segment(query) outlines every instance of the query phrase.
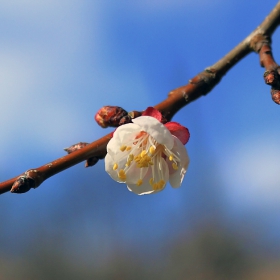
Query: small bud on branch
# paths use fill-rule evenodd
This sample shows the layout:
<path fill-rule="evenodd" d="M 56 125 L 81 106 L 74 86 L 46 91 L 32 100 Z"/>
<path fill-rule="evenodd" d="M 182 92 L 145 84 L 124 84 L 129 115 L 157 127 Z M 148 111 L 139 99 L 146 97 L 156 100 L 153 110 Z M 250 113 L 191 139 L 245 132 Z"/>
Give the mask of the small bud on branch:
<path fill-rule="evenodd" d="M 273 71 L 265 71 L 264 75 L 265 83 L 272 86 L 275 85 L 277 85 L 278 81 L 277 80 L 278 77 L 277 76 L 278 73 L 276 71 L 272 70 Z"/>
<path fill-rule="evenodd" d="M 91 167 L 95 165 L 99 160 L 99 158 L 97 157 L 92 157 L 88 159 L 87 158 L 85 165 L 86 169 L 88 167 Z"/>
<path fill-rule="evenodd" d="M 43 180 L 41 176 L 40 175 L 40 171 L 39 173 L 36 169 L 32 169 L 25 172 L 25 173 L 17 177 L 15 181 L 12 186 L 11 190 L 9 190 L 13 193 L 24 193 L 28 191 L 32 188 L 36 188 L 40 185 Z M 35 177 L 34 175 L 35 173 Z"/>
<path fill-rule="evenodd" d="M 276 104 L 280 105 L 280 90 L 278 89 L 273 89 L 272 87 L 271 91 L 271 95 L 273 100 Z"/>
<path fill-rule="evenodd" d="M 15 182 L 12 187 L 11 190 L 12 193 L 24 193 L 28 191 L 32 188 L 35 188 L 35 183 L 33 179 L 25 176 L 20 176 Z"/>
<path fill-rule="evenodd" d="M 76 151 L 81 149 L 90 144 L 85 142 L 84 142 L 80 142 L 76 144 L 74 144 L 71 146 L 67 148 L 64 148 L 65 151 L 69 154 Z M 96 157 L 91 157 L 86 160 L 85 166 L 86 168 L 89 167 L 93 166 L 97 163 L 100 158 Z"/>
<path fill-rule="evenodd" d="M 100 126 L 104 128 L 109 127 L 117 127 L 121 124 L 122 124 L 126 123 L 130 121 L 129 118 L 127 111 L 126 112 L 123 108 L 116 106 L 105 106 L 98 110 L 98 111 L 95 116 L 96 121 Z"/>

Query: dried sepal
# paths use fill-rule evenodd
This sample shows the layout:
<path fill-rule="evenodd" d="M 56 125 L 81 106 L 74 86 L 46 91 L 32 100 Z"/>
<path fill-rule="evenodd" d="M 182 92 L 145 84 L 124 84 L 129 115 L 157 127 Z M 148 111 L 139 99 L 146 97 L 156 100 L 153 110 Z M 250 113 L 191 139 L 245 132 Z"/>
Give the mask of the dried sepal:
<path fill-rule="evenodd" d="M 131 117 L 129 115 L 125 115 L 127 116 L 122 117 L 119 122 L 119 126 L 123 125 L 124 124 L 131 123 L 132 121 L 131 122 Z"/>
<path fill-rule="evenodd" d="M 142 112 L 138 111 L 130 111 L 128 114 L 132 120 L 133 119 L 136 118 L 142 115 Z"/>

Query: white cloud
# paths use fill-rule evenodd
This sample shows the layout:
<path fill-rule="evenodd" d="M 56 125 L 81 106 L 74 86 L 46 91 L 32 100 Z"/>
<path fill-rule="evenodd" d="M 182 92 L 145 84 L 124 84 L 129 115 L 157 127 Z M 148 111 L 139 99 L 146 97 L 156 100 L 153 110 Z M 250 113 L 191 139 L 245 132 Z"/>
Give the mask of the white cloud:
<path fill-rule="evenodd" d="M 235 206 L 239 206 L 239 209 L 254 207 L 265 209 L 269 209 L 275 207 L 279 207 L 280 201 L 280 154 L 279 139 L 280 135 L 276 135 L 271 132 L 267 132 L 257 136 L 238 143 L 224 154 L 223 168 L 221 171 L 229 201 Z"/>
<path fill-rule="evenodd" d="M 81 44 L 87 47 L 87 40 L 84 33 L 89 32 L 83 14 L 77 10 L 84 8 L 76 1 L 32 1 L 9 1 L 0 1 L 0 15 L 6 24 L 0 28 L 3 34 L 0 39 L 0 89 L 1 93 L 0 112 L 0 124 L 1 134 L 0 143 L 2 147 L 8 147 L 2 153 L 13 150 L 13 141 L 19 141 L 20 132 L 24 133 L 24 136 L 32 141 L 34 137 L 39 140 L 47 141 L 51 144 L 58 144 L 61 138 L 57 132 L 62 131 L 65 126 L 65 122 L 74 123 L 77 118 L 73 113 L 76 104 L 72 104 L 72 107 L 63 106 L 66 92 L 62 90 L 59 95 L 54 96 L 55 88 L 62 88 L 61 84 L 66 84 L 75 69 L 64 69 L 73 61 L 78 61 L 79 52 L 75 52 L 78 46 L 82 48 Z M 49 129 L 48 134 L 45 129 Z"/>
<path fill-rule="evenodd" d="M 1 90 L 2 94 L 1 103 L 5 102 L 5 106 L 2 107 L 1 113 L 7 114 L 14 105 L 18 104 L 19 106 L 24 93 L 31 89 L 31 88 L 34 83 L 35 73 L 33 67 L 30 67 L 30 63 L 26 59 L 24 55 L 16 50 L 15 51 L 7 50 L 0 50 L 0 62 L 1 60 L 0 69 L 0 80 Z"/>
<path fill-rule="evenodd" d="M 0 2 L 0 16 L 5 17 L 5 23 L 10 27 L 8 37 L 0 36 L 0 89 L 1 93 L 0 112 L 0 127 L 1 131 L 0 146 L 7 148 L 1 153 L 1 158 L 17 152 L 13 147 L 19 140 L 27 142 L 21 144 L 21 149 L 37 142 L 41 149 L 48 149 L 51 145 L 62 148 L 71 144 L 71 137 L 75 133 L 76 137 L 83 131 L 93 130 L 97 127 L 94 123 L 92 111 L 92 119 L 88 120 L 80 103 L 68 100 L 71 84 L 80 91 L 75 95 L 87 105 L 98 100 L 99 105 L 113 105 L 123 99 L 131 104 L 131 93 L 137 84 L 137 90 L 143 93 L 147 91 L 141 77 L 137 71 L 130 71 L 129 66 L 122 70 L 122 65 L 112 68 L 117 70 L 112 70 L 103 66 L 103 60 L 107 60 L 106 53 L 102 53 L 103 45 L 107 41 L 102 40 L 104 24 L 98 1 L 91 2 L 91 10 L 89 14 L 85 2 L 73 1 L 19 1 L 6 0 Z M 92 96 L 84 95 L 84 89 L 88 91 L 88 87 L 92 87 Z M 88 85 L 86 79 L 80 83 L 76 75 L 88 77 Z M 97 136 L 91 131 L 92 141 Z M 140 100 L 145 103 L 145 95 Z M 90 59 L 89 68 L 85 65 Z M 79 141 L 88 141 L 81 138 Z M 65 138 L 70 141 L 65 143 Z M 85 64 L 79 64 L 80 60 Z M 20 139 L 20 135 L 25 136 Z M 30 138 L 30 143 L 26 141 Z M 48 143 L 49 147 L 44 144 Z"/>

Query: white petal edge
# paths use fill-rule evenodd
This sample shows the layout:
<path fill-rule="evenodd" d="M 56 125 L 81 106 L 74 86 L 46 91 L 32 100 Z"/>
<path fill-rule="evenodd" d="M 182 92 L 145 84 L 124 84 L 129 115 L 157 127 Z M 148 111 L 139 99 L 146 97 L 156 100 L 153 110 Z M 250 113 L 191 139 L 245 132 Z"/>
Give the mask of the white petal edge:
<path fill-rule="evenodd" d="M 138 195 L 142 195 L 155 193 L 155 192 L 152 188 L 148 182 L 147 182 L 143 183 L 143 185 L 139 186 L 138 186 L 135 184 L 127 184 L 127 189 L 132 192 Z"/>
<path fill-rule="evenodd" d="M 187 151 L 185 147 L 179 139 L 175 136 L 173 136 L 174 138 L 174 146 L 172 150 L 172 152 L 180 158 L 180 163 L 178 166 L 178 170 L 174 170 L 170 164 L 169 167 L 170 173 L 169 180 L 170 184 L 173 188 L 177 188 L 181 186 L 182 182 L 187 171 L 188 166 L 190 161 L 189 158 Z"/>
<path fill-rule="evenodd" d="M 118 174 L 115 169 L 114 171 L 113 169 L 113 165 L 114 167 L 115 161 L 114 159 L 108 152 L 107 155 L 106 154 L 104 161 L 105 159 L 105 171 L 109 174 L 112 179 L 120 183 L 124 183 L 122 180 L 121 182 L 118 176 Z"/>

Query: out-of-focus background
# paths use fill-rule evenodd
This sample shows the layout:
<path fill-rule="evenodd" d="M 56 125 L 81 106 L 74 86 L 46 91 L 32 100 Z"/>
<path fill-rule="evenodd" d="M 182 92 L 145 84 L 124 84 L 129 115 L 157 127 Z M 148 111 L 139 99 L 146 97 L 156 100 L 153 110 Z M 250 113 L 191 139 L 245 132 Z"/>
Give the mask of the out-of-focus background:
<path fill-rule="evenodd" d="M 212 92 L 182 109 L 173 119 L 188 127 L 192 136 L 187 146 L 191 161 L 190 167 L 181 188 L 173 189 L 169 186 L 158 195 L 138 196 L 128 191 L 125 185 L 113 182 L 104 170 L 104 162 L 100 161 L 95 167 L 86 169 L 80 164 L 47 180 L 37 189 L 22 195 L 5 193 L 0 198 L 0 279 L 177 279 L 221 279 L 272 280 L 280 278 L 280 126 L 280 108 L 271 101 L 270 88 L 263 83 L 263 72 L 256 54 L 250 54 L 231 70 Z M 38 167 L 64 155 L 64 148 L 81 141 L 91 142 L 112 130 L 101 129 L 94 121 L 95 112 L 104 105 L 118 105 L 128 110 L 142 110 L 163 100 L 170 90 L 186 84 L 190 78 L 217 61 L 256 28 L 278 2 L 273 0 L 262 1 L 222 0 L 136 0 L 132 1 L 62 0 L 0 0 L 0 7 L 0 148 L 0 182 L 15 176 L 28 169 Z M 280 29 L 273 34 L 274 54 L 276 61 L 280 61 Z"/>

